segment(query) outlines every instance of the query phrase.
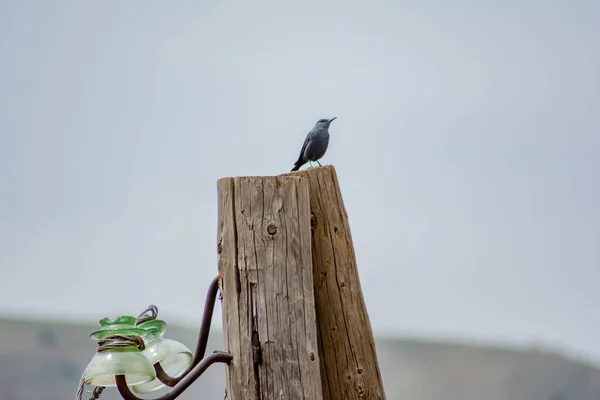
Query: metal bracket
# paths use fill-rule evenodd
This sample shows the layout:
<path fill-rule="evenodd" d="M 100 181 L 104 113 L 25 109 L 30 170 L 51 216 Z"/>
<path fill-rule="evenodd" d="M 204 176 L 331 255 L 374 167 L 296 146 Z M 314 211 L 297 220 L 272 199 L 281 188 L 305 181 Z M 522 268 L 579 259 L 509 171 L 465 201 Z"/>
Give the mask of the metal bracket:
<path fill-rule="evenodd" d="M 228 364 L 232 361 L 233 357 L 229 352 L 217 351 L 205 358 L 206 351 L 212 318 L 219 287 L 219 275 L 210 284 L 207 295 L 196 348 L 194 356 L 190 365 L 184 374 L 176 378 L 169 376 L 158 363 L 154 364 L 154 368 L 158 379 L 167 386 L 173 388 L 163 395 L 152 400 L 174 400 L 181 394 L 207 370 L 212 365 L 216 363 L 223 363 Z M 128 386 L 124 375 L 117 375 L 115 378 L 118 391 L 120 392 L 122 398 L 126 400 L 148 400 L 140 398 L 133 394 Z M 157 310 L 155 306 L 151 306 L 138 317 L 138 322 L 150 319 L 156 318 Z M 93 392 L 92 399 L 98 399 L 105 387 L 96 387 Z M 78 394 L 80 399 L 83 388 L 81 384 Z M 149 311 L 151 315 L 146 315 Z"/>

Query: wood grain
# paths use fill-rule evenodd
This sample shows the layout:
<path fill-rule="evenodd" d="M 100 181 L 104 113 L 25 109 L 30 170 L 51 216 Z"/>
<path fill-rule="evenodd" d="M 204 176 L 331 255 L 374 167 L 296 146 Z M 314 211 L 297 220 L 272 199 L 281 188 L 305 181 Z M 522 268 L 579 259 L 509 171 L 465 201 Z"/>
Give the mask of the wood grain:
<path fill-rule="evenodd" d="M 220 283 L 223 296 L 223 322 L 226 347 L 233 355 L 233 361 L 227 369 L 227 400 L 277 399 L 323 399 L 322 392 L 313 286 L 309 194 L 308 180 L 298 176 L 280 176 L 276 177 L 252 177 L 224 178 L 218 181 L 218 243 Z M 255 344 L 260 343 L 262 360 L 257 360 L 256 345 L 253 353 L 253 338 Z"/>
<path fill-rule="evenodd" d="M 328 400 L 351 400 L 355 399 L 384 400 L 385 395 L 376 353 L 375 344 L 371 326 L 361 288 L 348 218 L 344 205 L 335 169 L 332 165 L 302 170 L 288 176 L 305 176 L 310 184 L 310 206 L 313 216 L 312 257 L 315 301 L 317 309 L 317 317 L 323 397 Z"/>

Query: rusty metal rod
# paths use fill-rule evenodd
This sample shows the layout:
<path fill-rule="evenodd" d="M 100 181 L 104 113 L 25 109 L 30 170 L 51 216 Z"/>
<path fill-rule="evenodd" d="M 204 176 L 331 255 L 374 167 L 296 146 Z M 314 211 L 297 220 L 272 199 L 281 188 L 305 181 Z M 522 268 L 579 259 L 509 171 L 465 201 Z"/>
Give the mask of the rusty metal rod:
<path fill-rule="evenodd" d="M 173 389 L 161 396 L 152 400 L 174 400 L 180 395 L 208 369 L 213 363 L 222 363 L 229 364 L 233 357 L 230 353 L 218 351 L 216 351 L 197 364 Z M 124 375 L 116 375 L 116 381 L 117 387 L 121 395 L 124 400 L 144 400 L 133 394 L 128 386 Z"/>
<path fill-rule="evenodd" d="M 172 377 L 165 372 L 160 363 L 155 363 L 154 368 L 156 375 L 157 379 L 167 386 L 173 387 L 187 375 L 190 371 L 189 369 L 183 374 L 178 377 Z"/>
<path fill-rule="evenodd" d="M 172 377 L 167 374 L 159 363 L 154 364 L 154 368 L 158 379 L 164 384 L 170 387 L 173 387 L 180 381 L 201 361 L 205 354 L 215 305 L 219 287 L 218 286 L 219 277 L 218 276 L 214 278 L 209 287 L 206 298 L 204 311 L 195 352 L 193 359 L 189 367 L 183 374 L 176 378 Z"/>
<path fill-rule="evenodd" d="M 188 372 L 202 360 L 206 351 L 209 333 L 217 295 L 219 287 L 218 286 L 219 277 L 217 275 L 213 280 L 210 285 L 207 293 L 199 335 L 195 352 L 191 365 L 188 370 Z"/>

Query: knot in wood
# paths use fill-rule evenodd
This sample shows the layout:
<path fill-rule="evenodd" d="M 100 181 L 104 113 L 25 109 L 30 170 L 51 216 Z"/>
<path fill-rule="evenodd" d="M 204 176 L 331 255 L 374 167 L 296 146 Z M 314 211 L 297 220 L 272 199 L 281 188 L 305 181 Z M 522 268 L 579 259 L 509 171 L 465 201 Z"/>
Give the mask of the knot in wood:
<path fill-rule="evenodd" d="M 275 235 L 276 234 L 278 230 L 277 226 L 273 224 L 269 224 L 267 228 L 267 230 L 268 234 L 273 235 Z"/>
<path fill-rule="evenodd" d="M 312 212 L 311 211 L 311 216 L 310 220 L 311 224 L 311 229 L 313 229 L 314 230 L 317 226 L 317 220 L 316 215 Z"/>

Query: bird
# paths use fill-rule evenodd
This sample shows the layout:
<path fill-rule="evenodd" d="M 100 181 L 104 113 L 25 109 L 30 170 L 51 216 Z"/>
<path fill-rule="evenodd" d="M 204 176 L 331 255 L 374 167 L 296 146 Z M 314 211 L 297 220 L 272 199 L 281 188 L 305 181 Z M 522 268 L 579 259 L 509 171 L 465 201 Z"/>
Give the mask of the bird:
<path fill-rule="evenodd" d="M 321 119 L 316 123 L 314 127 L 307 135 L 301 149 L 300 154 L 291 171 L 291 172 L 296 171 L 303 165 L 308 162 L 316 161 L 320 167 L 321 165 L 318 160 L 324 156 L 328 146 L 330 135 L 328 129 L 332 121 L 338 117 L 335 117 L 331 119 Z"/>

